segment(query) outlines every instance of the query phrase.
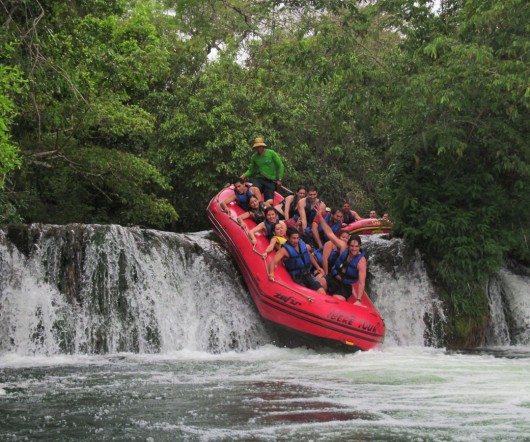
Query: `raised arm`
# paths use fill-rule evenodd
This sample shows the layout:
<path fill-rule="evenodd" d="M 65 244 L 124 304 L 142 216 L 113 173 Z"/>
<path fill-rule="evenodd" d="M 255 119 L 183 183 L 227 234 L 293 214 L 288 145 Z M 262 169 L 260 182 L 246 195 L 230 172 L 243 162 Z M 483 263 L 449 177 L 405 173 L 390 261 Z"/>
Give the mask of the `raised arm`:
<path fill-rule="evenodd" d="M 342 240 L 335 235 L 330 226 L 326 223 L 324 219 L 319 212 L 315 218 L 315 221 L 319 220 L 318 221 L 322 227 L 323 230 L 327 237 L 338 247 L 341 252 L 347 247 L 347 243 Z"/>

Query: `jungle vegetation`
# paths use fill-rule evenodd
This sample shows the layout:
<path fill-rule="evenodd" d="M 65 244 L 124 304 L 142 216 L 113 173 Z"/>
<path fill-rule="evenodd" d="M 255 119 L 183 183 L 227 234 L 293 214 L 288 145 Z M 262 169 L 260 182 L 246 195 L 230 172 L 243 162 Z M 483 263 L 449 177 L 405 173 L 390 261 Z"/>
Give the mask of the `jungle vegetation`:
<path fill-rule="evenodd" d="M 488 314 L 484 288 L 487 278 L 509 258 L 530 264 L 530 194 L 529 102 L 530 98 L 530 3 L 523 0 L 391 0 L 365 1 L 343 0 L 0 0 L 0 223 L 116 223 L 176 231 L 206 230 L 204 208 L 217 190 L 247 168 L 253 138 L 260 136 L 285 159 L 287 187 L 316 184 L 327 205 L 337 205 L 347 199 L 363 217 L 373 208 L 390 213 L 398 232 L 422 251 L 453 315 L 448 331 L 458 343 L 479 335 Z"/>

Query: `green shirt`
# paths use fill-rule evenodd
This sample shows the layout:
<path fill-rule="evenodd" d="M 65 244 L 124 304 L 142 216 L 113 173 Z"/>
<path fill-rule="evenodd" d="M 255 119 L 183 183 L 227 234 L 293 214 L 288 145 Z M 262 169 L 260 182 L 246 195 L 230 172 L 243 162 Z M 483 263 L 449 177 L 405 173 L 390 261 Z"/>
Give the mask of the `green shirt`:
<path fill-rule="evenodd" d="M 275 181 L 283 179 L 284 166 L 282 161 L 277 153 L 270 149 L 265 149 L 264 154 L 261 156 L 256 152 L 252 155 L 249 167 L 243 174 L 246 177 L 256 177 L 260 176 Z"/>

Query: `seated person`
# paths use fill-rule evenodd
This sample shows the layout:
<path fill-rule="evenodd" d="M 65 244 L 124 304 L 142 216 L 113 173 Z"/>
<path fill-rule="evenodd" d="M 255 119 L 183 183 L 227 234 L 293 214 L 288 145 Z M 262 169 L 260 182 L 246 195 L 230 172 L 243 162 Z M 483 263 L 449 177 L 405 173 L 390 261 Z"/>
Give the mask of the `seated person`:
<path fill-rule="evenodd" d="M 358 213 L 351 209 L 350 205 L 348 202 L 344 202 L 342 207 L 343 215 L 343 224 L 346 225 L 350 224 L 356 221 L 358 221 L 362 218 L 358 215 Z"/>
<path fill-rule="evenodd" d="M 376 219 L 380 218 L 379 217 L 379 216 L 376 211 L 377 210 L 371 210 L 370 213 L 369 218 Z"/>
<path fill-rule="evenodd" d="M 342 240 L 335 235 L 329 226 L 323 222 L 323 218 L 318 214 L 317 216 L 325 232 L 332 242 L 338 247 L 340 253 L 331 271 L 319 282 L 327 289 L 328 293 L 339 299 L 347 300 L 353 295 L 355 299 L 355 305 L 362 305 L 362 298 L 364 291 L 366 279 L 367 263 L 365 256 L 365 252 L 361 249 L 361 238 L 357 235 L 353 235 L 346 241 Z M 352 285 L 357 282 L 359 283 L 357 293 Z"/>
<path fill-rule="evenodd" d="M 289 195 L 279 204 L 275 207 L 277 210 L 284 218 L 288 227 L 295 227 L 299 218 L 299 215 L 297 209 L 297 205 L 299 200 L 306 197 L 306 190 L 305 186 L 299 186 L 295 194 Z"/>
<path fill-rule="evenodd" d="M 273 232 L 273 236 L 270 241 L 270 244 L 262 255 L 265 259 L 269 253 L 270 253 L 274 250 L 278 251 L 281 247 L 287 240 L 286 233 L 285 224 L 281 222 L 276 222 L 272 228 Z"/>
<path fill-rule="evenodd" d="M 303 233 L 311 237 L 311 226 L 316 214 L 319 210 L 323 212 L 327 209 L 325 203 L 318 198 L 318 191 L 316 186 L 311 186 L 308 190 L 307 197 L 303 198 L 298 201 L 297 207 L 301 221 L 301 228 Z"/>
<path fill-rule="evenodd" d="M 248 235 L 252 244 L 255 245 L 257 242 L 255 237 L 255 233 L 264 230 L 267 232 L 267 238 L 270 240 L 274 234 L 272 229 L 273 225 L 279 222 L 283 224 L 286 228 L 284 221 L 280 221 L 277 214 L 276 210 L 272 207 L 268 207 L 265 211 L 265 217 L 264 221 L 260 223 L 248 232 Z"/>
<path fill-rule="evenodd" d="M 255 195 L 249 196 L 249 203 L 250 209 L 244 213 L 237 217 L 237 221 L 240 226 L 246 230 L 246 226 L 243 221 L 246 219 L 252 219 L 257 225 L 265 220 L 265 211 L 267 207 L 263 202 L 259 201 Z"/>
<path fill-rule="evenodd" d="M 234 201 L 245 211 L 247 211 L 250 209 L 249 202 L 250 197 L 253 195 L 257 197 L 259 202 L 261 199 L 261 194 L 259 190 L 255 187 L 250 186 L 250 184 L 245 184 L 242 178 L 236 178 L 233 183 L 234 187 L 234 194 L 229 196 L 223 200 L 220 204 L 220 209 L 226 212 L 228 211 L 228 204 Z"/>
<path fill-rule="evenodd" d="M 327 241 L 324 245 L 322 251 L 322 263 L 321 265 L 325 275 L 327 275 L 332 268 L 336 261 L 339 255 L 339 250 L 335 244 L 331 241 Z M 349 238 L 349 233 L 344 230 L 338 230 L 337 237 L 343 241 L 347 242 Z"/>
<path fill-rule="evenodd" d="M 325 293 L 324 289 L 310 271 L 311 264 L 321 272 L 322 270 L 314 257 L 311 253 L 311 247 L 305 244 L 303 240 L 299 238 L 300 234 L 295 228 L 287 228 L 287 240 L 273 258 L 268 267 L 269 279 L 274 282 L 274 272 L 277 266 L 280 262 L 284 263 L 286 269 L 295 283 L 320 292 Z"/>
<path fill-rule="evenodd" d="M 334 233 L 336 233 L 342 228 L 343 218 L 343 213 L 341 209 L 334 209 L 324 215 L 324 220 L 331 228 Z M 324 243 L 329 240 L 322 228 L 318 222 L 313 221 L 311 228 L 312 237 L 318 249 L 322 248 Z"/>

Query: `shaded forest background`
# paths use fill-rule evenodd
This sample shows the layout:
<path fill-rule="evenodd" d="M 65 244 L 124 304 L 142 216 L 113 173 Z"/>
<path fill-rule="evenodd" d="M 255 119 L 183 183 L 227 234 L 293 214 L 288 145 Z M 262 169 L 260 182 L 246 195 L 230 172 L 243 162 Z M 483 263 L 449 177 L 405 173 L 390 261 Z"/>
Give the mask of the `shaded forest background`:
<path fill-rule="evenodd" d="M 282 156 L 286 167 L 285 186 L 318 184 L 321 196 L 330 207 L 348 200 L 363 217 L 373 208 L 390 212 L 398 233 L 420 248 L 452 314 L 448 332 L 462 344 L 479 339 L 488 317 L 484 287 L 489 276 L 510 259 L 529 264 L 530 196 L 529 98 L 530 3 L 524 0 L 360 1 L 336 0 L 291 1 L 189 0 L 156 1 L 114 0 L 0 0 L 0 223 L 114 223 L 177 231 L 206 230 L 205 206 L 218 189 L 247 168 L 253 138 L 260 136 Z"/>

